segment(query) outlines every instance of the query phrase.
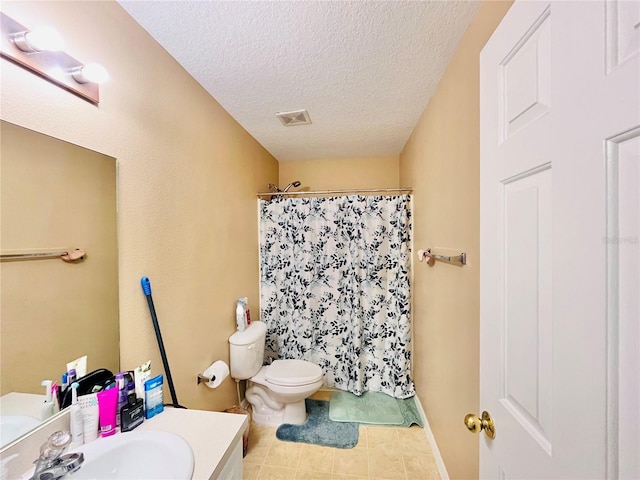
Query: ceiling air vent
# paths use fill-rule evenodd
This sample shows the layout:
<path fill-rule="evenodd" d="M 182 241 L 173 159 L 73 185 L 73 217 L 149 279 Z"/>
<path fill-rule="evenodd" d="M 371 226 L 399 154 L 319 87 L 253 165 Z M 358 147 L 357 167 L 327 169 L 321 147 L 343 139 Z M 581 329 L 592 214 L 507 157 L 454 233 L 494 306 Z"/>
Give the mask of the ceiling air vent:
<path fill-rule="evenodd" d="M 284 126 L 308 125 L 312 123 L 308 113 L 306 110 L 296 110 L 298 111 L 282 112 L 276 113 L 276 115 L 280 120 Z"/>

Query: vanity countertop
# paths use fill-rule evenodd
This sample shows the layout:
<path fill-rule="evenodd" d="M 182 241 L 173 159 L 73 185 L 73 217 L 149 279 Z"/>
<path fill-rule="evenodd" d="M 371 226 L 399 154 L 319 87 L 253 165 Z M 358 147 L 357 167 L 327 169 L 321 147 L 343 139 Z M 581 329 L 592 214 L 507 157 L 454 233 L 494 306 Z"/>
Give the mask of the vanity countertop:
<path fill-rule="evenodd" d="M 152 430 L 165 431 L 179 435 L 189 443 L 194 455 L 194 463 L 193 480 L 203 480 L 218 478 L 231 459 L 235 448 L 240 447 L 240 461 L 242 457 L 242 434 L 248 425 L 249 420 L 247 415 L 196 410 L 178 409 L 166 407 L 163 412 L 144 422 L 132 431 Z M 2 479 L 29 479 L 33 471 L 32 463 L 41 445 L 51 433 L 57 430 L 69 430 L 69 417 L 67 409 L 31 435 L 27 435 L 20 443 L 3 450 L 0 459 L 5 460 L 7 470 L 3 472 Z M 98 437 L 97 442 L 102 441 Z"/>
<path fill-rule="evenodd" d="M 180 409 L 165 407 L 164 411 L 148 420 L 133 431 L 148 430 L 157 430 L 170 432 L 181 436 L 189 443 L 193 451 L 195 462 L 193 480 L 216 478 L 231 455 L 233 448 L 241 438 L 243 432 L 248 425 L 248 416 L 244 415 L 196 410 Z"/>

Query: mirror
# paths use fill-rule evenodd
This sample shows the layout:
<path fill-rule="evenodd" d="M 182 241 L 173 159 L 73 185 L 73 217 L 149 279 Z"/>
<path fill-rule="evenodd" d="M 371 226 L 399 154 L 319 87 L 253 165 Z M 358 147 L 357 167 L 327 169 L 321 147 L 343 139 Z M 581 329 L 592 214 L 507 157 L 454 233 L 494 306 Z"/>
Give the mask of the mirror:
<path fill-rule="evenodd" d="M 0 143 L 0 245 L 2 254 L 60 252 L 77 248 L 87 251 L 83 260 L 68 263 L 59 258 L 3 259 L 0 263 L 0 412 L 5 431 L 16 430 L 18 436 L 32 429 L 27 417 L 39 419 L 44 392 L 41 382 L 46 379 L 60 383 L 67 363 L 87 354 L 87 371 L 103 368 L 119 372 L 119 322 L 116 217 L 116 160 L 111 157 L 2 121 Z"/>

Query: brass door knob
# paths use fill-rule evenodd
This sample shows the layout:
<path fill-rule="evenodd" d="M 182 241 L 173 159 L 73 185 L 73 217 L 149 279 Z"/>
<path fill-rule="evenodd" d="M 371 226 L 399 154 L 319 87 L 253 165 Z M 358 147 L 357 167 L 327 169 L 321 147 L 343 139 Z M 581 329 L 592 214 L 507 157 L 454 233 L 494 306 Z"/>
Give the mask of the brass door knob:
<path fill-rule="evenodd" d="M 487 411 L 483 411 L 481 418 L 474 414 L 466 414 L 464 421 L 466 426 L 471 433 L 478 433 L 483 430 L 489 438 L 494 439 L 495 437 L 495 427 L 492 419 L 490 415 Z"/>

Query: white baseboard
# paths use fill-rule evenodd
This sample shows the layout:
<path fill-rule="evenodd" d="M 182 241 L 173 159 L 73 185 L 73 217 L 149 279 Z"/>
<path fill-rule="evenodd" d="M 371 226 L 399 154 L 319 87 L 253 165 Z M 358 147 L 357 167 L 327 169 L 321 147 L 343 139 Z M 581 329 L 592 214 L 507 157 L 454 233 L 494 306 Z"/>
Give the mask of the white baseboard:
<path fill-rule="evenodd" d="M 420 414 L 424 422 L 424 429 L 427 440 L 430 445 L 440 476 L 442 480 L 449 480 L 449 476 L 443 459 L 439 450 L 434 436 L 430 428 L 428 420 L 425 412 L 417 395 L 417 393 L 414 398 Z"/>

